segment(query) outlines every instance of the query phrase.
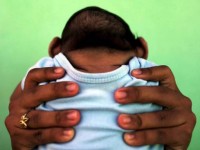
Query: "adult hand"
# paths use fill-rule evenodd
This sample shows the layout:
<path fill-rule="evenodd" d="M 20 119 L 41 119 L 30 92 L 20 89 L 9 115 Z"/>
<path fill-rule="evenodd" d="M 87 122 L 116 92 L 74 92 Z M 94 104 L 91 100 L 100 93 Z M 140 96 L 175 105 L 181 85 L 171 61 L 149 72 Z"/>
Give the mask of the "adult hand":
<path fill-rule="evenodd" d="M 16 150 L 27 150 L 32 149 L 38 145 L 55 142 L 67 142 L 71 140 L 74 135 L 74 131 L 72 127 L 78 123 L 80 119 L 80 115 L 79 111 L 75 110 L 56 111 L 50 112 L 38 110 L 35 110 L 36 107 L 42 103 L 58 98 L 74 96 L 78 93 L 79 89 L 78 85 L 74 83 L 70 82 L 48 83 L 50 84 L 42 85 L 38 86 L 39 83 L 44 82 L 55 80 L 62 77 L 65 73 L 62 68 L 43 68 L 41 69 L 34 69 L 29 72 L 26 79 L 25 86 L 24 90 L 22 90 L 20 84 L 17 87 L 10 98 L 9 113 L 5 121 L 5 123 L 11 137 L 12 148 Z M 20 117 L 26 113 L 29 119 L 27 123 L 27 128 L 23 128 L 20 124 Z"/>
<path fill-rule="evenodd" d="M 128 145 L 135 146 L 147 145 L 156 144 L 164 144 L 166 150 L 186 150 L 189 145 L 194 127 L 196 122 L 196 118 L 194 114 L 191 109 L 191 100 L 185 96 L 181 93 L 176 85 L 174 77 L 171 71 L 168 67 L 164 66 L 159 66 L 150 68 L 134 70 L 131 74 L 137 78 L 152 81 L 159 81 L 160 86 L 152 87 L 135 87 L 121 88 L 115 93 L 115 97 L 117 102 L 122 104 L 135 103 L 152 103 L 160 105 L 164 108 L 162 111 L 147 113 L 130 115 L 124 114 L 119 115 L 118 120 L 119 126 L 125 129 L 134 130 L 136 132 L 126 133 L 124 135 L 124 140 Z"/>

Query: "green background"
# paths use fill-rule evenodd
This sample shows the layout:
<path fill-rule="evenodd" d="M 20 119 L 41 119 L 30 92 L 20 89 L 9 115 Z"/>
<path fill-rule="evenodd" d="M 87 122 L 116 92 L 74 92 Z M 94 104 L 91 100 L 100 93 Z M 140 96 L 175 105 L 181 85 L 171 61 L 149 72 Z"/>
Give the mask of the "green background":
<path fill-rule="evenodd" d="M 193 109 L 198 119 L 200 115 L 200 78 L 199 80 L 200 68 L 199 60 L 200 54 L 200 0 L 122 0 L 78 0 L 6 0 L 0 0 L 0 73 L 1 77 L 0 90 L 0 150 L 7 150 L 11 149 L 9 136 L 4 124 L 4 120 L 8 113 L 8 108 L 9 98 L 14 88 L 24 75 L 27 69 L 32 65 L 40 58 L 47 55 L 47 48 L 50 41 L 57 34 L 59 37 L 67 19 L 76 11 L 86 6 L 94 5 L 102 7 L 111 11 L 119 15 L 126 20 L 131 27 L 132 31 L 143 37 L 148 41 L 150 54 L 149 59 L 159 64 L 164 64 L 170 66 L 174 73 L 179 87 L 184 94 L 192 99 L 193 105 Z M 197 122 L 189 149 L 190 150 L 200 150 L 199 135 L 200 124 Z"/>

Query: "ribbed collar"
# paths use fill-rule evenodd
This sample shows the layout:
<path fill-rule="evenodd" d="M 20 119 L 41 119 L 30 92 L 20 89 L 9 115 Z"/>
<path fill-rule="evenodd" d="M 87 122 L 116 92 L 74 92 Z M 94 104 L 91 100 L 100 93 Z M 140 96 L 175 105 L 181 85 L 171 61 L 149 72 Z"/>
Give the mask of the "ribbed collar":
<path fill-rule="evenodd" d="M 110 72 L 102 73 L 87 73 L 76 70 L 71 64 L 65 56 L 61 53 L 60 53 L 54 57 L 54 60 L 58 62 L 62 68 L 63 67 L 66 70 L 68 75 L 72 77 L 74 79 L 81 82 L 92 83 L 102 83 L 111 82 L 119 79 L 126 75 L 129 71 L 129 67 L 127 65 L 123 65 L 115 70 Z"/>

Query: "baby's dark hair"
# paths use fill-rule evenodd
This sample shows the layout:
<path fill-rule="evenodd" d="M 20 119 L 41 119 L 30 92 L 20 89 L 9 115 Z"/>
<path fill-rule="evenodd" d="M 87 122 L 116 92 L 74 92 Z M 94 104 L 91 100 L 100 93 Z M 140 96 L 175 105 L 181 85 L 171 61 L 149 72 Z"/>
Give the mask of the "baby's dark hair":
<path fill-rule="evenodd" d="M 132 50 L 138 47 L 142 47 L 143 48 L 142 44 L 139 39 L 137 39 L 133 33 L 131 31 L 128 25 L 123 19 L 116 15 L 112 13 L 98 7 L 88 7 L 84 8 L 73 14 L 66 24 L 62 33 L 61 42 L 61 47 L 62 51 L 70 51 L 78 49 L 82 49 L 92 47 L 105 47 L 110 49 L 114 49 L 124 51 Z"/>

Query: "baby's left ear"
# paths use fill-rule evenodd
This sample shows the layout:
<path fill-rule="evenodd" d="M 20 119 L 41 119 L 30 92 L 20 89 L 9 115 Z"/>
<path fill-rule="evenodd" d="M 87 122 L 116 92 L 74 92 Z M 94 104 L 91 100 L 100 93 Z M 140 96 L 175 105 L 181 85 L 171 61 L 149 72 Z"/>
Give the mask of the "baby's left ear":
<path fill-rule="evenodd" d="M 148 58 L 148 45 L 144 38 L 142 37 L 138 37 L 138 39 L 137 39 L 140 43 L 141 46 L 143 46 L 136 49 L 136 53 L 137 57 L 143 58 L 146 59 Z"/>
<path fill-rule="evenodd" d="M 56 55 L 61 52 L 61 39 L 58 37 L 54 37 L 50 43 L 49 46 L 48 51 L 50 56 L 53 57 Z"/>

